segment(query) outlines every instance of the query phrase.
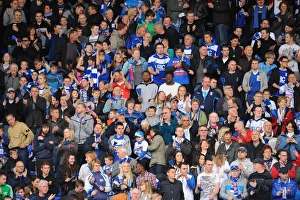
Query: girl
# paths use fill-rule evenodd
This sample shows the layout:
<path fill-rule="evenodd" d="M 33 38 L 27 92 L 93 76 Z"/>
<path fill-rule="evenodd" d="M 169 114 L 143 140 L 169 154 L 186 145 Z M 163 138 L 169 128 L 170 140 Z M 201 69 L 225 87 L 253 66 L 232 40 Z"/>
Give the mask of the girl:
<path fill-rule="evenodd" d="M 69 153 L 64 157 L 63 164 L 64 165 L 61 165 L 58 171 L 57 177 L 56 177 L 58 182 L 61 187 L 62 195 L 63 196 L 67 195 L 69 191 L 75 189 L 75 182 L 78 178 L 78 173 L 79 167 L 77 163 L 76 164 L 75 154 L 73 153 Z"/>
<path fill-rule="evenodd" d="M 50 104 L 52 100 L 52 97 L 50 89 L 52 88 L 49 85 L 48 87 L 47 78 L 44 74 L 39 74 L 38 77 L 38 82 L 37 80 L 39 91 L 39 95 L 44 98 L 46 99 L 47 103 L 47 105 L 51 105 Z"/>
<path fill-rule="evenodd" d="M 287 106 L 287 102 L 286 97 L 282 96 L 280 96 L 277 101 L 277 103 L 279 107 L 277 110 L 277 116 L 272 118 L 272 124 L 274 133 L 276 133 L 276 135 L 280 135 L 280 134 L 285 132 L 287 123 L 289 121 L 294 120 L 294 116 L 293 111 L 289 108 Z"/>
<path fill-rule="evenodd" d="M 155 99 L 150 101 L 149 106 L 149 107 L 151 106 L 155 106 L 156 108 L 156 115 L 160 116 L 162 112 L 162 110 L 166 105 L 166 96 L 164 91 L 159 91 L 157 94 Z"/>
<path fill-rule="evenodd" d="M 114 74 L 115 71 L 118 70 L 122 70 L 124 62 L 123 63 L 122 55 L 118 53 L 117 52 L 113 59 L 111 74 L 111 75 Z"/>
<path fill-rule="evenodd" d="M 67 153 L 72 152 L 76 154 L 78 150 L 78 144 L 75 140 L 74 131 L 70 128 L 65 128 L 63 132 L 64 133 L 64 137 L 60 144 L 58 146 L 58 151 L 57 153 L 59 157 L 60 155 L 60 165 L 62 165 L 64 161 L 64 159 L 67 154 Z"/>
<path fill-rule="evenodd" d="M 36 176 L 31 176 L 31 182 L 25 189 L 25 196 L 28 197 L 33 194 L 36 194 L 38 191 L 38 185 L 40 181 L 40 179 Z"/>
<path fill-rule="evenodd" d="M 191 107 L 191 102 L 190 98 L 191 96 L 187 94 L 187 90 L 186 90 L 185 86 L 179 86 L 178 89 L 177 97 L 178 101 L 178 109 L 185 114 L 190 111 Z"/>
<path fill-rule="evenodd" d="M 228 178 L 228 174 L 230 171 L 230 167 L 228 162 L 225 156 L 226 155 L 221 154 L 217 154 L 213 159 L 214 164 L 213 167 L 213 171 L 218 174 L 219 174 L 220 180 L 220 184 L 222 184 L 222 182 Z"/>
<path fill-rule="evenodd" d="M 1 70 L 6 74 L 10 73 L 9 72 L 10 65 L 12 62 L 12 57 L 9 53 L 5 53 L 2 58 L 2 63 L 0 63 L 0 70 Z"/>
<path fill-rule="evenodd" d="M 180 173 L 180 169 L 179 167 L 182 162 L 184 162 L 184 160 L 182 152 L 178 152 L 180 151 L 176 152 L 174 155 L 174 158 L 173 159 L 168 161 L 168 164 L 173 167 L 175 168 L 176 172 L 176 178 L 179 173 Z"/>
<path fill-rule="evenodd" d="M 141 191 L 141 195 L 140 200 L 150 200 L 152 195 L 152 189 L 150 181 L 146 180 L 143 180 L 141 183 L 140 189 Z"/>
<path fill-rule="evenodd" d="M 81 104 L 80 96 L 78 95 L 80 95 L 78 90 L 77 89 L 73 89 L 71 92 L 70 98 L 69 100 L 74 107 L 75 109 L 76 107 L 80 102 Z"/>

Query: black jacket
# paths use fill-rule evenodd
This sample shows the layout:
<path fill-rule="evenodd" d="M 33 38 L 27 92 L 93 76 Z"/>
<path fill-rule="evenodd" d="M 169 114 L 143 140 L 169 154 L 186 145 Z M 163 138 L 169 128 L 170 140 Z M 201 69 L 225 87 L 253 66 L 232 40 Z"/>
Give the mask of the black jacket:
<path fill-rule="evenodd" d="M 46 114 L 45 112 L 46 110 L 46 99 L 42 97 L 38 97 L 36 103 L 34 103 L 32 98 L 29 98 L 27 101 L 27 105 L 24 106 L 24 112 L 26 115 L 26 124 L 29 128 L 36 127 L 41 127 L 42 123 L 44 123 Z M 35 110 L 34 108 L 35 106 Z"/>
<path fill-rule="evenodd" d="M 253 144 L 253 141 L 251 140 L 250 142 L 246 143 L 245 148 L 246 146 L 247 152 L 247 158 L 248 158 L 252 161 L 257 158 L 263 158 L 263 154 L 262 156 L 261 149 L 266 145 L 261 141 L 261 139 L 259 144 L 256 148 Z"/>
<path fill-rule="evenodd" d="M 273 87 L 273 83 L 277 83 L 275 84 L 279 85 L 280 77 L 279 68 L 274 68 L 271 72 L 270 78 L 268 84 L 268 89 L 269 89 L 271 94 L 274 95 L 276 94 L 278 89 Z M 288 68 L 287 69 L 287 78 L 289 74 L 293 74 L 294 72 Z"/>
<path fill-rule="evenodd" d="M 164 198 L 165 199 L 182 200 L 184 200 L 184 195 L 183 191 L 182 184 L 181 182 L 175 179 L 174 183 L 168 180 L 162 181 L 161 184 L 160 190 L 158 191 Z"/>
<path fill-rule="evenodd" d="M 53 158 L 53 150 L 55 145 L 55 139 L 53 134 L 49 132 L 50 133 L 46 134 L 43 140 L 38 140 L 38 137 L 43 135 L 41 133 L 34 136 L 33 145 L 33 151 L 37 160 L 42 161 L 52 160 Z M 54 142 L 54 143 L 51 144 L 50 141 Z"/>
<path fill-rule="evenodd" d="M 254 193 L 251 197 L 251 195 L 249 195 L 249 200 L 264 200 L 271 199 L 271 195 L 270 197 L 272 185 L 273 180 L 271 175 L 270 172 L 269 172 L 265 170 L 263 173 L 259 173 L 255 172 L 251 174 L 250 175 L 248 179 L 249 183 L 248 181 L 247 188 L 249 194 L 253 189 Z M 255 188 L 250 187 L 249 181 L 256 181 L 257 185 Z"/>
<path fill-rule="evenodd" d="M 100 156 L 99 160 L 100 158 L 101 163 L 104 163 L 104 157 L 107 153 L 109 149 L 108 139 L 103 135 L 99 136 L 101 137 L 101 141 L 98 145 L 98 149 L 94 149 L 96 148 L 91 146 L 93 145 L 91 144 L 95 143 L 95 136 L 94 134 L 87 138 L 84 144 L 84 152 L 93 151 L 98 151 Z"/>

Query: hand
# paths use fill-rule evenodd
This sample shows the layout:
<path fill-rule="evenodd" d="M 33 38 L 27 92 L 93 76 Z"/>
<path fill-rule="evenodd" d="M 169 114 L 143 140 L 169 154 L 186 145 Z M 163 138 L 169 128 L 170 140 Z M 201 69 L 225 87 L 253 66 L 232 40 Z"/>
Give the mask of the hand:
<path fill-rule="evenodd" d="M 190 27 L 191 26 L 187 25 L 187 32 L 190 32 Z"/>
<path fill-rule="evenodd" d="M 269 4 L 267 8 L 269 11 L 273 6 L 273 2 Z"/>
<path fill-rule="evenodd" d="M 127 133 L 130 133 L 130 129 L 128 125 L 125 130 Z"/>
<path fill-rule="evenodd" d="M 276 195 L 279 196 L 281 196 L 281 192 L 279 190 Z"/>
<path fill-rule="evenodd" d="M 52 181 L 48 181 L 48 184 L 51 185 L 52 185 Z"/>
<path fill-rule="evenodd" d="M 6 106 L 7 102 L 5 99 L 3 102 L 3 106 Z"/>
<path fill-rule="evenodd" d="M 99 187 L 100 191 L 104 191 L 106 189 L 102 186 Z"/>
<path fill-rule="evenodd" d="M 194 75 L 194 72 L 192 70 L 188 70 L 188 71 L 190 75 Z"/>
<path fill-rule="evenodd" d="M 23 173 L 23 176 L 26 177 L 27 175 L 27 170 L 26 167 Z"/>
<path fill-rule="evenodd" d="M 257 48 L 261 48 L 261 41 L 259 40 L 257 40 Z"/>
<path fill-rule="evenodd" d="M 255 192 L 254 191 L 250 191 L 250 195 L 252 196 Z"/>
<path fill-rule="evenodd" d="M 208 7 L 212 9 L 214 8 L 214 7 L 213 3 L 208 3 Z"/>
<path fill-rule="evenodd" d="M 250 181 L 249 185 L 250 183 L 250 187 L 251 186 L 254 188 L 256 188 L 257 184 L 255 179 L 254 181 Z"/>
<path fill-rule="evenodd" d="M 65 179 L 65 182 L 70 182 L 71 179 L 69 177 Z"/>
<path fill-rule="evenodd" d="M 294 149 L 293 153 L 297 159 L 298 155 L 299 157 L 299 154 L 296 149 L 295 151 Z"/>
<path fill-rule="evenodd" d="M 192 27 L 192 31 L 195 31 L 196 30 L 196 26 L 194 24 Z"/>
<path fill-rule="evenodd" d="M 54 141 L 49 141 L 49 144 L 54 144 Z"/>
<path fill-rule="evenodd" d="M 64 117 L 67 122 L 70 123 L 70 118 L 67 116 Z"/>
<path fill-rule="evenodd" d="M 239 85 L 238 90 L 240 92 L 243 90 L 241 85 L 240 87 Z"/>
<path fill-rule="evenodd" d="M 184 9 L 189 8 L 189 4 L 187 3 L 186 2 L 183 6 Z"/>
<path fill-rule="evenodd" d="M 95 181 L 95 178 L 93 176 L 90 180 L 90 181 L 93 185 Z"/>
<path fill-rule="evenodd" d="M 176 143 L 174 141 L 172 144 L 173 148 L 176 148 Z"/>
<path fill-rule="evenodd" d="M 92 191 L 91 195 L 94 196 L 97 194 L 98 190 L 96 189 Z"/>
<path fill-rule="evenodd" d="M 57 196 L 55 194 L 51 194 L 48 198 L 48 200 L 51 200 L 55 198 L 53 197 Z"/>
<path fill-rule="evenodd" d="M 242 171 L 246 170 L 245 169 L 243 165 L 242 164 L 238 164 L 238 168 Z"/>
<path fill-rule="evenodd" d="M 207 73 L 207 69 L 204 68 L 203 71 L 204 74 Z"/>
<path fill-rule="evenodd" d="M 94 143 L 93 142 L 92 147 L 96 147 L 96 145 L 98 144 Z"/>
<path fill-rule="evenodd" d="M 43 140 L 45 138 L 42 136 L 38 136 L 38 140 Z"/>
<path fill-rule="evenodd" d="M 20 147 L 21 148 L 25 148 L 27 146 L 25 144 L 21 144 Z"/>

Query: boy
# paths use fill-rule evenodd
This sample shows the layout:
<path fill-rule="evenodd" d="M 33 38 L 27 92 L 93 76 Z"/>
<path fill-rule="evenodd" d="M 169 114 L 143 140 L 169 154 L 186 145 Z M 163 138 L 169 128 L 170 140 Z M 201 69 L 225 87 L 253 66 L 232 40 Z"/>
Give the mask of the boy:
<path fill-rule="evenodd" d="M 114 122 L 115 122 L 115 121 L 117 118 L 117 109 L 112 109 L 111 111 L 110 109 L 109 115 L 109 119 L 107 120 L 107 124 L 108 126 Z"/>
<path fill-rule="evenodd" d="M 154 30 L 154 25 L 153 20 L 155 16 L 155 14 L 153 10 L 150 9 L 146 11 L 145 14 L 145 20 L 142 21 L 141 25 L 145 26 L 147 27 L 147 31 L 146 32 L 150 33 L 151 37 L 152 40 L 153 36 L 157 35 L 156 34 Z M 137 30 L 138 28 L 140 25 L 140 23 L 137 27 Z"/>
<path fill-rule="evenodd" d="M 46 75 L 48 84 L 51 88 L 51 92 L 55 92 L 59 89 L 58 88 L 62 86 L 63 78 L 62 74 L 58 73 L 58 66 L 56 62 L 52 62 L 50 65 L 50 73 L 49 73 Z"/>
<path fill-rule="evenodd" d="M 215 59 L 221 55 L 221 53 L 220 46 L 216 44 L 214 40 L 213 41 L 213 36 L 212 32 L 208 31 L 207 30 L 204 34 L 203 39 L 204 37 L 204 45 L 207 46 L 208 50 L 208 56 L 211 56 L 215 58 Z"/>
<path fill-rule="evenodd" d="M 10 157 L 6 163 L 5 164 L 4 168 L 8 175 L 11 174 L 15 173 L 14 172 L 14 169 L 16 165 L 16 164 L 19 160 L 18 155 L 18 150 L 16 149 L 12 149 L 8 152 L 10 153 Z"/>
<path fill-rule="evenodd" d="M 104 158 L 105 160 L 105 164 L 102 168 L 102 169 L 105 175 L 106 174 L 108 177 L 112 188 L 112 179 L 111 174 L 113 170 L 113 164 L 114 158 L 113 154 L 107 153 L 109 154 L 106 154 Z M 113 192 L 112 191 L 108 193 L 109 196 L 113 195 Z"/>
<path fill-rule="evenodd" d="M 8 152 L 8 147 L 9 141 L 8 137 L 4 135 L 4 127 L 1 126 L 0 129 L 0 143 L 1 141 L 0 149 L 0 151 L 2 147 L 3 154 L 1 156 L 1 152 L 0 155 L 0 159 L 2 159 L 7 160 L 8 158 L 9 150 Z"/>
<path fill-rule="evenodd" d="M 100 27 L 99 31 L 101 36 L 102 35 L 105 39 L 106 40 L 108 40 L 111 33 L 110 30 L 108 23 L 106 20 L 102 20 L 104 21 L 101 21 Z"/>
<path fill-rule="evenodd" d="M 263 72 L 267 74 L 268 81 L 271 75 L 271 72 L 274 68 L 278 68 L 277 67 L 274 63 L 274 61 L 276 57 L 274 52 L 270 51 L 265 54 L 265 62 L 260 62 L 259 65 L 259 69 L 262 73 Z"/>
<path fill-rule="evenodd" d="M 84 182 L 81 180 L 76 180 L 75 183 L 75 189 L 71 190 L 68 192 L 68 196 L 72 195 L 73 194 L 77 196 L 78 198 L 78 200 L 84 200 L 87 195 L 87 193 L 84 189 Z"/>
<path fill-rule="evenodd" d="M 41 173 L 42 171 L 41 175 L 38 175 L 39 180 L 40 179 L 43 179 L 48 181 L 49 189 L 49 193 L 52 194 L 57 194 L 59 193 L 59 189 L 57 184 L 56 181 L 55 177 L 50 172 L 50 170 L 51 166 L 49 162 L 46 161 L 42 163 L 41 168 Z"/>
<path fill-rule="evenodd" d="M 43 63 L 43 61 L 37 58 L 34 60 L 34 68 L 38 73 L 39 74 L 47 74 L 49 72 L 50 68 L 50 67 L 47 63 Z"/>
<path fill-rule="evenodd" d="M 13 190 L 11 186 L 7 184 L 6 183 L 7 176 L 6 175 L 4 172 L 0 172 L 0 190 L 1 192 L 0 197 L 1 197 L 0 199 L 4 199 L 4 197 L 9 196 L 12 198 L 13 198 Z"/>
<path fill-rule="evenodd" d="M 146 141 L 144 137 L 144 133 L 142 131 L 138 131 L 135 133 L 135 137 L 136 141 L 134 145 L 134 154 L 137 155 L 137 160 L 142 161 L 145 159 L 151 160 L 151 156 L 150 152 L 147 151 L 148 146 L 148 142 Z"/>
<path fill-rule="evenodd" d="M 104 42 L 103 40 L 102 47 L 103 45 L 103 50 L 105 53 L 105 59 L 109 64 L 107 65 L 110 65 L 112 63 L 114 56 L 113 52 L 110 51 L 110 47 L 111 43 L 109 40 L 105 40 Z"/>
<path fill-rule="evenodd" d="M 160 121 L 158 116 L 156 114 L 156 110 L 157 110 L 155 106 L 150 106 L 148 109 L 148 115 L 145 120 L 147 120 L 149 124 L 151 127 L 156 126 L 159 122 Z"/>
<path fill-rule="evenodd" d="M 27 78 L 27 80 L 29 80 L 32 72 L 34 71 L 32 69 L 28 69 L 29 65 L 28 67 L 28 62 L 24 60 L 22 62 L 21 60 L 20 66 L 20 70 L 18 72 L 19 74 Z"/>

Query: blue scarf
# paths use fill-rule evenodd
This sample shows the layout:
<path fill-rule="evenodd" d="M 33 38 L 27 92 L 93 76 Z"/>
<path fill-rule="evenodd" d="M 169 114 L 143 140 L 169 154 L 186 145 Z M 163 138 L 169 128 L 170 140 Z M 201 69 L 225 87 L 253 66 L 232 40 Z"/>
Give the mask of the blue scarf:
<path fill-rule="evenodd" d="M 241 178 L 241 174 L 239 174 L 239 176 L 235 178 L 234 179 L 231 175 L 230 178 L 231 182 L 232 180 L 231 189 L 229 190 L 233 191 L 234 195 L 237 199 L 242 199 L 241 193 L 240 195 L 238 192 L 238 187 L 237 183 L 240 178 Z"/>
<path fill-rule="evenodd" d="M 258 12 L 259 8 L 257 4 L 254 9 L 254 24 L 253 28 L 259 28 Z M 262 16 L 261 20 L 266 19 L 266 15 L 267 9 L 265 5 L 263 5 L 262 10 Z"/>

